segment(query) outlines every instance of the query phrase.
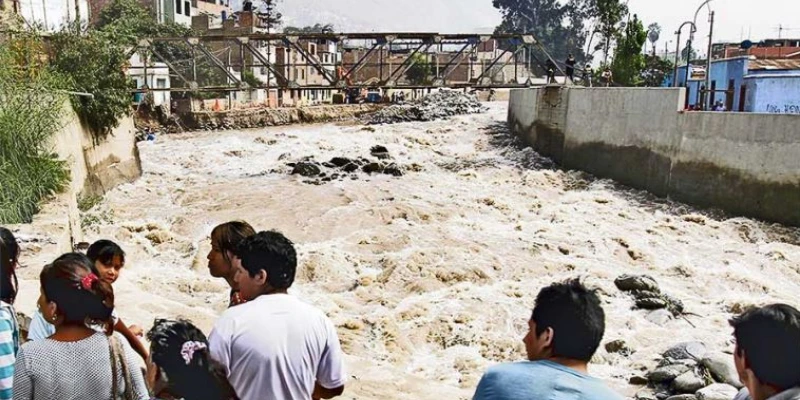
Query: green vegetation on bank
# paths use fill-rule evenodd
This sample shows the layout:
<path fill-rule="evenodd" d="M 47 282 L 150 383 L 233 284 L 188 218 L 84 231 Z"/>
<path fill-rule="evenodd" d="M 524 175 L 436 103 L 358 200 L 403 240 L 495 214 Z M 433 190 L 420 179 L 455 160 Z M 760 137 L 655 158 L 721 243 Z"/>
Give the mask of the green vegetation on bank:
<path fill-rule="evenodd" d="M 18 35 L 0 45 L 0 224 L 29 222 L 38 209 L 41 200 L 62 190 L 69 181 L 69 172 L 64 162 L 57 159 L 49 146 L 52 136 L 61 129 L 62 117 L 67 98 L 60 90 L 68 87 L 68 79 L 47 67 L 43 43 L 33 35 Z"/>
<path fill-rule="evenodd" d="M 29 222 L 37 211 L 42 200 L 64 189 L 69 180 L 69 171 L 65 162 L 59 160 L 52 150 L 52 138 L 62 127 L 66 102 L 70 101 L 82 124 L 89 129 L 99 143 L 119 125 L 120 120 L 131 112 L 132 82 L 126 74 L 130 57 L 140 38 L 189 35 L 192 30 L 178 25 L 156 23 L 149 11 L 141 7 L 136 0 L 113 0 L 100 15 L 98 24 L 92 27 L 68 26 L 44 39 L 35 32 L 23 33 L 0 33 L 0 224 Z M 191 49 L 185 44 L 160 43 L 155 47 L 158 54 L 173 62 L 191 58 Z M 209 65 L 199 64 L 197 68 L 199 81 L 203 84 L 224 78 L 224 74 Z M 90 93 L 91 97 L 68 94 L 68 92 Z M 158 62 L 153 53 L 143 55 L 148 59 Z M 183 65 L 188 69 L 191 65 L 184 61 Z"/>

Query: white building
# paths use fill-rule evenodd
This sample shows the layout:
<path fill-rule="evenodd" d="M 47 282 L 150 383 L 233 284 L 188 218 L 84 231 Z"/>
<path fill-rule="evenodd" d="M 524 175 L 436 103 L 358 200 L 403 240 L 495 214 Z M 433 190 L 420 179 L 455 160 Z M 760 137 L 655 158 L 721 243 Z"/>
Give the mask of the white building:
<path fill-rule="evenodd" d="M 52 32 L 60 30 L 64 26 L 69 23 L 74 23 L 79 18 L 82 24 L 87 24 L 89 21 L 90 10 L 88 0 L 23 0 L 19 2 L 19 14 L 26 22 L 29 26 L 36 27 L 41 27 L 46 31 Z"/>
<path fill-rule="evenodd" d="M 149 61 L 145 76 L 144 64 L 138 51 L 130 58 L 130 68 L 125 72 L 135 83 L 135 88 L 140 89 L 146 87 L 156 89 L 167 89 L 171 87 L 169 69 L 165 63 Z M 171 101 L 170 91 L 159 91 L 157 90 L 152 92 L 153 100 L 153 105 L 158 106 L 163 104 L 170 105 Z M 137 93 L 134 97 L 134 103 L 140 103 L 143 99 L 145 95 Z"/>
<path fill-rule="evenodd" d="M 156 15 L 158 22 L 163 23 L 171 22 L 186 26 L 191 27 L 191 17 L 198 15 L 197 0 L 143 0 L 143 2 L 152 8 Z"/>

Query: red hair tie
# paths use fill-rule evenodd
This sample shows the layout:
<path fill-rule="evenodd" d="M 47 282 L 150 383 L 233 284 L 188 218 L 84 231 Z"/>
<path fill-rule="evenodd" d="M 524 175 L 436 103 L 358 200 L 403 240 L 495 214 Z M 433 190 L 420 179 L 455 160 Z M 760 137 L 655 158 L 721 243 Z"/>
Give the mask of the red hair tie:
<path fill-rule="evenodd" d="M 84 290 L 91 290 L 92 286 L 94 282 L 99 280 L 98 276 L 93 273 L 89 273 L 81 279 L 81 285 Z"/>

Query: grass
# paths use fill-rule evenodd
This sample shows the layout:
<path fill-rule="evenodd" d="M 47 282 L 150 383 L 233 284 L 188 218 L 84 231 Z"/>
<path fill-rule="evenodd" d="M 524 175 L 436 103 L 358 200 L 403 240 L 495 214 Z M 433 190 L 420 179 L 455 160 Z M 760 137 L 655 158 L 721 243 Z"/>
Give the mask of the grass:
<path fill-rule="evenodd" d="M 77 199 L 78 209 L 82 212 L 88 211 L 98 204 L 103 200 L 103 196 L 82 196 Z"/>
<path fill-rule="evenodd" d="M 21 45 L 6 43 L 0 46 L 0 224 L 10 224 L 30 222 L 34 214 L 38 212 L 41 201 L 63 190 L 69 181 L 69 172 L 64 161 L 59 160 L 52 150 L 51 137 L 62 128 L 62 117 L 67 98 L 51 90 L 62 87 L 62 80 L 45 68 L 30 64 L 31 52 L 36 52 L 36 46 L 28 43 Z"/>

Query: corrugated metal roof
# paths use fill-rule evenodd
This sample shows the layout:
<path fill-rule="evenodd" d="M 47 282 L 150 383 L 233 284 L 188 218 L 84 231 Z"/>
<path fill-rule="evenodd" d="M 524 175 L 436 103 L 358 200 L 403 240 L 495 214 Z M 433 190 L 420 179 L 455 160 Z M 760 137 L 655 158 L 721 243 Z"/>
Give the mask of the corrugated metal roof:
<path fill-rule="evenodd" d="M 750 60 L 748 68 L 750 70 L 800 70 L 800 59 L 753 59 L 755 60 Z"/>

